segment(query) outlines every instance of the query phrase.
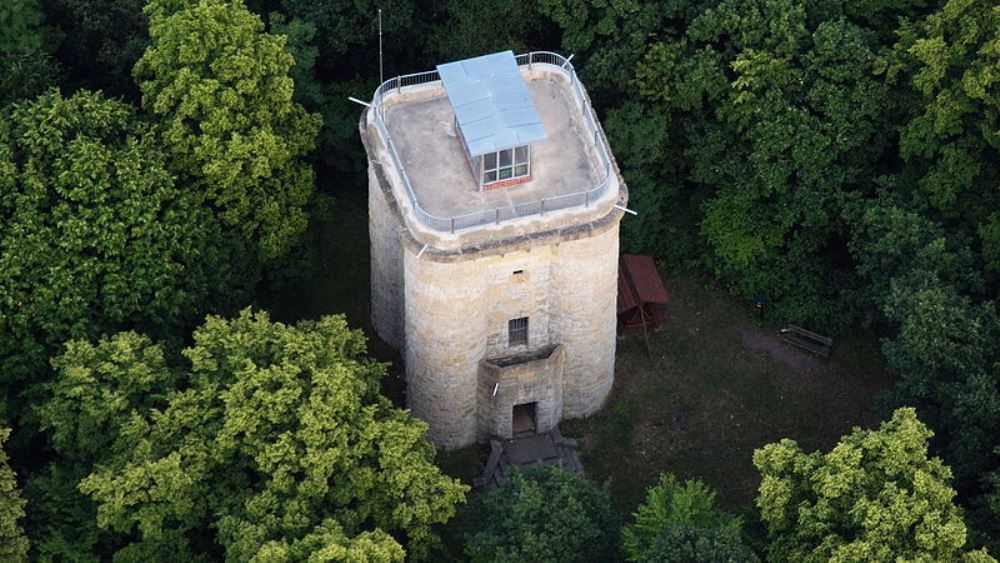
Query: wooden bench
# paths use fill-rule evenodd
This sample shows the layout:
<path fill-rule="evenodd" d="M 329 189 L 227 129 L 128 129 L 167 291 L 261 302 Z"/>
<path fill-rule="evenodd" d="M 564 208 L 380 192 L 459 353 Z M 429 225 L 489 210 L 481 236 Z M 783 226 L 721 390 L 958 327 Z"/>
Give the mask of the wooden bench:
<path fill-rule="evenodd" d="M 789 325 L 779 330 L 783 340 L 794 346 L 824 357 L 829 356 L 833 342 L 832 338 L 815 333 L 795 325 Z"/>

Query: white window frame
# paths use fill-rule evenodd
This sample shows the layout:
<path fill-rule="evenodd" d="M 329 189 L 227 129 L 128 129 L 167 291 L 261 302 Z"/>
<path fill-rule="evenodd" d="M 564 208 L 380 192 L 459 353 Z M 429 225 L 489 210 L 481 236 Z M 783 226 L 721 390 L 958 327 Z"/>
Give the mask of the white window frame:
<path fill-rule="evenodd" d="M 480 186 L 521 178 L 530 178 L 531 174 L 531 149 L 530 145 L 521 145 L 521 146 L 505 149 L 491 153 L 487 153 L 478 157 L 480 165 Z M 511 160 L 509 166 L 501 166 L 501 153 L 509 152 Z M 502 179 L 499 172 L 503 169 L 510 169 L 511 176 Z M 493 156 L 495 166 L 491 168 L 487 168 L 486 160 L 488 156 Z M 518 150 L 524 149 L 524 161 L 518 161 Z M 518 167 L 525 166 L 525 171 L 522 175 L 516 173 Z M 490 180 L 485 179 L 488 173 L 494 173 L 494 179 Z"/>

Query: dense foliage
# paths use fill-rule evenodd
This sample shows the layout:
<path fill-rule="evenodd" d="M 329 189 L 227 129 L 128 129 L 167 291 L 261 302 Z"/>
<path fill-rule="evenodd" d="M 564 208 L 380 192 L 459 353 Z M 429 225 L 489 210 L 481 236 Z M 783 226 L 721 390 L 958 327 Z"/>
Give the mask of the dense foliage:
<path fill-rule="evenodd" d="M 53 90 L 34 100 L 7 108 L 0 126 L 0 369 L 8 399 L 44 380 L 49 356 L 69 338 L 92 338 L 111 330 L 133 327 L 163 335 L 171 334 L 208 302 L 240 287 L 227 267 L 225 238 L 211 214 L 175 182 L 165 167 L 164 156 L 130 106 L 84 90 L 67 99 Z"/>
<path fill-rule="evenodd" d="M 65 82 L 71 86 L 103 91 L 108 96 L 125 96 L 129 99 L 136 99 L 139 92 L 131 78 L 131 71 L 137 60 L 141 57 L 149 42 L 147 20 L 143 12 L 147 0 L 45 0 L 44 5 L 50 19 L 64 34 L 56 55 L 64 62 L 68 72 Z"/>
<path fill-rule="evenodd" d="M 150 3 L 146 9 L 150 19 L 150 45 L 133 71 L 142 93 L 143 107 L 157 118 L 158 131 L 170 156 L 169 168 L 212 206 L 223 223 L 242 233 L 247 242 L 256 244 L 261 260 L 270 260 L 286 254 L 304 233 L 307 221 L 305 208 L 313 191 L 313 170 L 300 158 L 313 148 L 320 121 L 293 101 L 294 84 L 288 73 L 295 61 L 285 49 L 285 37 L 265 33 L 262 20 L 239 2 L 218 1 L 184 2 L 161 0 Z"/>
<path fill-rule="evenodd" d="M 4 446 L 10 434 L 10 429 L 0 429 L 0 560 L 11 562 L 27 561 L 27 557 L 29 544 L 19 521 L 23 518 L 25 502 L 21 496 L 14 471 L 10 468 L 8 455 L 5 450 Z"/>
<path fill-rule="evenodd" d="M 42 92 L 55 83 L 59 69 L 58 65 L 52 55 L 53 44 L 56 39 L 56 32 L 44 23 L 44 16 L 37 0 L 11 0 L 0 4 L 0 107 L 14 101 L 29 98 Z"/>
<path fill-rule="evenodd" d="M 567 472 L 555 465 L 526 469 L 513 468 L 508 481 L 499 487 L 486 490 L 472 500 L 467 510 L 471 530 L 465 538 L 466 555 L 474 562 L 515 562 L 528 560 L 562 562 L 589 560 L 599 561 L 612 559 L 617 552 L 617 518 L 611 506 L 607 491 L 579 475 Z"/>
<path fill-rule="evenodd" d="M 702 563 L 755 563 L 759 560 L 752 550 L 744 544 L 739 532 L 733 529 L 721 527 L 706 528 L 682 524 L 672 524 L 663 528 L 647 549 L 632 560 L 643 563 L 666 563 L 671 562 Z"/>
<path fill-rule="evenodd" d="M 963 553 L 968 536 L 961 509 L 954 504 L 955 491 L 950 487 L 951 471 L 937 458 L 928 458 L 928 444 L 932 432 L 918 420 L 912 408 L 896 410 L 890 421 L 883 423 L 879 430 L 856 430 L 827 453 L 803 453 L 792 439 L 767 445 L 754 453 L 754 462 L 762 477 L 757 504 L 770 532 L 769 559 L 781 561 L 832 560 L 852 561 L 955 560 L 963 556 L 969 560 L 992 561 L 984 552 Z"/>
<path fill-rule="evenodd" d="M 448 520 L 466 487 L 442 475 L 433 464 L 434 451 L 425 440 L 426 425 L 392 406 L 378 391 L 386 367 L 365 357 L 365 341 L 360 332 L 348 330 L 342 316 L 290 326 L 270 322 L 266 314 L 245 311 L 233 320 L 211 317 L 194 333 L 194 345 L 184 350 L 185 365 L 170 366 L 158 344 L 134 333 L 122 333 L 93 344 L 73 340 L 55 361 L 60 377 L 49 388 L 52 398 L 41 411 L 42 421 L 53 433 L 53 446 L 68 459 L 92 468 L 77 488 L 96 503 L 96 524 L 116 536 L 121 545 L 116 556 L 134 560 L 158 560 L 168 553 L 186 560 L 214 553 L 219 549 L 231 560 L 298 560 L 321 554 L 336 558 L 359 553 L 372 560 L 402 560 L 404 550 L 419 558 L 437 541 L 431 525 Z"/>
<path fill-rule="evenodd" d="M 699 480 L 691 480 L 680 483 L 673 475 L 664 473 L 660 477 L 659 482 L 648 490 L 646 499 L 633 515 L 633 522 L 623 527 L 622 532 L 623 552 L 630 561 L 641 561 L 653 559 L 674 548 L 683 550 L 683 545 L 690 543 L 696 551 L 706 542 L 713 545 L 717 539 L 728 538 L 725 534 L 715 533 L 724 530 L 735 532 L 739 539 L 740 520 L 719 511 L 714 506 L 715 492 Z M 705 536 L 699 535 L 698 531 L 706 531 Z M 654 556 L 654 552 L 661 554 Z"/>
<path fill-rule="evenodd" d="M 883 402 L 889 407 L 914 406 L 935 436 L 913 422 L 897 421 L 914 447 L 925 444 L 954 471 L 954 479 L 930 457 L 907 459 L 933 475 L 943 498 L 953 483 L 968 526 L 966 546 L 1000 550 L 1000 322 L 1000 9 L 993 0 L 515 0 L 508 2 L 437 0 L 9 0 L 0 4 L 0 416 L 14 431 L 6 446 L 29 504 L 25 524 L 37 554 L 55 559 L 99 560 L 117 553 L 167 557 L 163 549 L 213 557 L 392 559 L 423 552 L 433 543 L 428 526 L 447 517 L 448 494 L 433 515 L 391 516 L 385 497 L 369 506 L 355 498 L 328 515 L 285 489 L 236 487 L 235 480 L 268 474 L 278 488 L 321 470 L 281 465 L 309 458 L 286 453 L 314 438 L 299 419 L 261 422 L 258 449 L 205 451 L 224 436 L 220 413 L 246 414 L 220 381 L 209 386 L 178 354 L 200 318 L 247 305 L 259 279 L 280 280 L 309 252 L 309 223 L 337 193 L 365 188 L 366 161 L 357 137 L 358 109 L 346 96 L 366 97 L 377 83 L 377 10 L 382 9 L 386 77 L 423 70 L 444 61 L 503 49 L 569 52 L 592 97 L 639 215 L 622 221 L 622 248 L 655 255 L 668 268 L 704 271 L 741 297 L 764 296 L 772 316 L 833 334 L 863 322 L 884 336 L 884 357 L 900 381 Z M 708 558 L 741 545 L 734 528 L 671 518 L 667 505 L 702 493 L 661 483 L 624 534 L 645 546 L 645 559 Z M 386 427 L 347 410 L 347 434 L 370 446 L 382 439 L 370 432 L 402 432 L 425 480 L 440 482 L 415 426 Z M 289 329 L 240 317 L 245 337 L 283 343 Z M 511 526 L 473 543 L 482 554 L 527 531 Z M 302 408 L 314 389 L 298 381 L 287 408 Z M 380 405 L 369 388 L 377 368 L 364 368 L 359 396 Z M 795 472 L 768 457 L 784 481 L 808 489 Z M 187 519 L 172 516 L 184 498 L 202 503 Z M 764 450 L 799 460 L 817 460 L 786 445 Z M 199 333 L 225 333 L 217 319 Z M 559 547 L 577 549 L 580 536 L 568 537 Z M 328 493 L 304 487 L 310 502 Z M 248 385 L 232 370 L 224 381 Z M 292 362 L 304 373 L 320 367 Z"/>

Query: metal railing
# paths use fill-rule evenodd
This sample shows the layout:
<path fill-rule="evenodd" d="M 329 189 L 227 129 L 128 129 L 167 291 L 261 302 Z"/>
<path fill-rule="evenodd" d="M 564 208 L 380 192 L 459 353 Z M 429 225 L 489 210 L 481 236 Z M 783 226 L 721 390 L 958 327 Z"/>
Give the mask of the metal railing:
<path fill-rule="evenodd" d="M 604 177 L 594 186 L 578 192 L 548 197 L 522 203 L 484 209 L 447 217 L 438 216 L 425 211 L 418 201 L 407 173 L 386 125 L 384 100 L 388 96 L 401 93 L 405 89 L 433 82 L 441 82 L 437 70 L 393 77 L 382 83 L 375 91 L 371 104 L 374 111 L 374 122 L 384 140 L 417 218 L 423 225 L 437 231 L 453 233 L 460 230 L 481 225 L 541 214 L 550 211 L 589 205 L 603 196 L 611 182 L 611 159 L 598 125 L 596 115 L 590 105 L 570 60 L 556 53 L 542 51 L 520 54 L 515 57 L 518 65 L 531 67 L 537 63 L 554 67 L 566 74 L 571 85 L 572 97 L 582 115 L 604 169 Z"/>

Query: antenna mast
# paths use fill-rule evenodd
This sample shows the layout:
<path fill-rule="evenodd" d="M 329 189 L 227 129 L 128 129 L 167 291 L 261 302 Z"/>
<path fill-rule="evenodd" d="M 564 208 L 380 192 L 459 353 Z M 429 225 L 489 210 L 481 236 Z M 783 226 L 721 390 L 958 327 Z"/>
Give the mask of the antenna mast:
<path fill-rule="evenodd" d="M 380 7 L 378 10 L 378 23 L 379 45 L 379 70 L 380 74 L 379 77 L 380 85 L 384 82 L 383 69 L 383 59 L 382 36 L 382 11 Z"/>

